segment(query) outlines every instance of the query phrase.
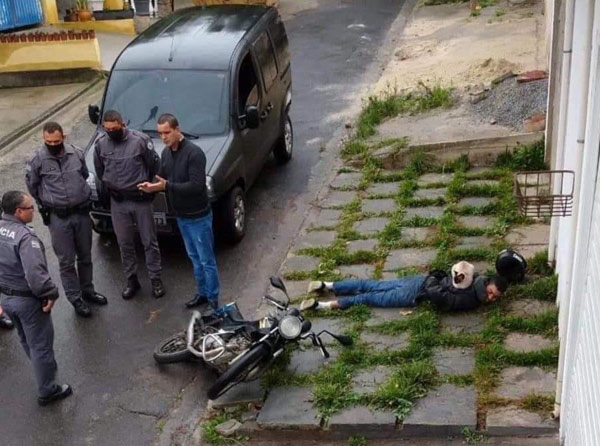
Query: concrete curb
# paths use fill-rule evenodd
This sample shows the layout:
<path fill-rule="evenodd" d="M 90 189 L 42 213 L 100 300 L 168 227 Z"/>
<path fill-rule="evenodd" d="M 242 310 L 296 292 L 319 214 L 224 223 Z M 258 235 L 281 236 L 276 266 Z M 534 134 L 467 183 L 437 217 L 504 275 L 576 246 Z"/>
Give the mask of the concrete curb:
<path fill-rule="evenodd" d="M 40 87 L 76 83 L 87 83 L 97 79 L 99 73 L 103 73 L 100 69 L 88 68 L 67 68 L 63 69 L 56 69 L 42 70 L 0 73 L 0 89 L 21 88 Z"/>
<path fill-rule="evenodd" d="M 306 441 L 334 441 L 347 440 L 348 436 L 357 435 L 356 429 L 348 429 L 349 426 L 336 429 L 319 428 L 315 429 L 261 429 L 256 422 L 245 422 L 237 433 L 243 436 L 247 436 L 254 441 L 276 441 L 286 438 L 293 438 L 299 435 Z M 377 429 L 362 429 L 359 434 L 369 440 L 379 440 L 424 439 L 447 439 L 451 437 L 462 438 L 462 427 L 444 426 L 438 426 L 434 429 L 424 427 L 415 431 L 404 431 L 402 425 L 392 426 L 381 426 Z M 517 427 L 519 428 L 508 428 L 491 432 L 485 430 L 473 432 L 496 437 L 547 437 L 551 438 L 558 433 L 558 429 Z"/>
<path fill-rule="evenodd" d="M 404 168 L 411 156 L 417 152 L 421 152 L 435 157 L 436 162 L 450 161 L 463 154 L 467 155 L 470 163 L 476 166 L 486 166 L 493 165 L 499 155 L 520 145 L 535 143 L 544 137 L 544 132 L 540 131 L 499 137 L 483 138 L 468 140 L 441 141 L 430 143 L 411 145 L 407 148 L 398 150 L 391 146 L 384 147 L 374 152 L 373 156 L 380 161 L 385 169 L 397 169 Z M 348 163 L 357 167 L 362 166 L 363 162 L 362 158 L 358 157 Z"/>
<path fill-rule="evenodd" d="M 83 88 L 68 96 L 68 97 L 57 103 L 43 112 L 4 137 L 0 138 L 0 155 L 3 154 L 14 140 L 22 136 L 51 116 L 59 111 L 96 86 L 104 77 L 100 74 L 97 78 L 86 84 Z"/>

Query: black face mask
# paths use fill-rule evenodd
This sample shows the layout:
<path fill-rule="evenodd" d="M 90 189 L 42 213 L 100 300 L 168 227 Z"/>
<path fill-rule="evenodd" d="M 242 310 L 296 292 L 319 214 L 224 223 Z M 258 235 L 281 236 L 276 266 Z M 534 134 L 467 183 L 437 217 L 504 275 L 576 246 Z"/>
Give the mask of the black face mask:
<path fill-rule="evenodd" d="M 112 130 L 106 130 L 106 132 L 110 138 L 114 141 L 121 141 L 123 138 L 123 130 L 121 127 L 120 129 Z"/>
<path fill-rule="evenodd" d="M 45 144 L 46 148 L 47 148 L 51 155 L 56 156 L 60 154 L 64 149 L 64 143 L 60 142 L 62 143 L 54 145 Z"/>

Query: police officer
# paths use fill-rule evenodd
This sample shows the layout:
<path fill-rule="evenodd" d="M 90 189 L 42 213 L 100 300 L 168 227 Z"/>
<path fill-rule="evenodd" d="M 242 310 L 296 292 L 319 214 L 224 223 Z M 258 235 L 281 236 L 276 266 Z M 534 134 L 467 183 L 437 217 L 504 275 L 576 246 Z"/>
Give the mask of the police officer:
<path fill-rule="evenodd" d="M 116 111 L 110 110 L 103 115 L 103 125 L 105 132 L 96 142 L 94 152 L 94 163 L 98 179 L 102 181 L 110 196 L 111 216 L 113 228 L 120 248 L 123 267 L 128 282 L 122 293 L 123 299 L 131 299 L 140 288 L 137 273 L 137 260 L 135 248 L 135 230 L 137 227 L 145 252 L 146 264 L 151 281 L 154 298 L 161 298 L 165 293 L 161 278 L 161 260 L 152 208 L 153 197 L 138 190 L 137 185 L 153 178 L 160 168 L 160 159 L 154 150 L 151 138 L 143 133 L 127 129 L 120 114 Z"/>
<path fill-rule="evenodd" d="M 3 308 L 10 316 L 16 325 L 23 349 L 32 362 L 39 392 L 38 403 L 43 406 L 66 397 L 73 393 L 69 384 L 57 385 L 55 379 L 57 368 L 53 350 L 53 342 L 54 332 L 50 313 L 59 294 L 58 289 L 48 273 L 44 244 L 26 224 L 32 221 L 34 213 L 33 199 L 22 191 L 8 191 L 2 197 L 3 214 L 0 223 L 0 292 Z"/>
<path fill-rule="evenodd" d="M 91 190 L 86 181 L 89 175 L 86 165 L 83 150 L 64 142 L 63 128 L 57 122 L 47 122 L 43 128 L 44 146 L 36 151 L 26 166 L 26 185 L 31 195 L 38 204 L 43 221 L 49 228 L 54 251 L 59 261 L 61 280 L 66 296 L 78 315 L 88 318 L 92 313 L 86 301 L 101 305 L 107 304 L 107 298 L 96 292 L 92 281 L 93 271 L 91 254 L 92 242 L 92 223 L 89 215 Z"/>

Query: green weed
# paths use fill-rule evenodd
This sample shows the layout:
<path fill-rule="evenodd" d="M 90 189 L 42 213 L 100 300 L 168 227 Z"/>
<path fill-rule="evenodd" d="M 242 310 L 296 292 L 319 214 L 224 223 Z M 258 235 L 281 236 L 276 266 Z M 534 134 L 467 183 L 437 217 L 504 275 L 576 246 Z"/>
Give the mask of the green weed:
<path fill-rule="evenodd" d="M 348 446 L 366 446 L 367 444 L 367 439 L 363 436 L 350 436 L 348 442 Z"/>
<path fill-rule="evenodd" d="M 547 301 L 555 301 L 557 293 L 558 279 L 558 275 L 553 275 L 553 276 L 542 278 L 528 283 L 516 285 L 509 288 L 505 294 L 506 298 L 511 299 L 526 298 L 530 298 Z"/>
<path fill-rule="evenodd" d="M 538 141 L 530 144 L 523 145 L 519 145 L 511 151 L 508 150 L 499 156 L 496 162 L 496 166 L 499 167 L 509 168 L 513 170 L 531 171 L 548 169 L 545 159 L 545 143 L 544 138 Z"/>
<path fill-rule="evenodd" d="M 435 382 L 436 373 L 435 366 L 429 361 L 413 361 L 402 364 L 388 382 L 379 387 L 371 400 L 371 404 L 382 409 L 393 410 L 397 417 L 403 419 L 409 412 L 412 407 L 412 401 L 425 395 L 429 386 Z"/>
<path fill-rule="evenodd" d="M 556 338 L 558 331 L 558 310 L 553 310 L 546 313 L 525 318 L 516 316 L 504 316 L 500 322 L 503 328 L 507 330 L 527 333 L 532 334 L 538 334 L 553 338 Z"/>
<path fill-rule="evenodd" d="M 548 253 L 546 249 L 544 251 L 536 253 L 533 258 L 528 261 L 527 270 L 528 274 L 536 274 L 545 276 L 549 276 L 553 274 L 554 270 L 548 263 Z"/>
<path fill-rule="evenodd" d="M 369 97 L 365 106 L 359 116 L 357 126 L 356 137 L 360 139 L 365 139 L 375 134 L 376 127 L 381 123 L 383 119 L 396 116 L 402 113 L 418 113 L 427 110 L 440 107 L 449 107 L 453 104 L 452 89 L 439 86 L 429 87 L 422 84 L 420 88 L 404 94 L 397 94 L 392 91 L 388 92 L 382 97 L 373 96 Z"/>
<path fill-rule="evenodd" d="M 246 407 L 242 406 L 236 408 L 232 411 L 219 413 L 210 419 L 206 420 L 202 423 L 202 437 L 206 444 L 218 446 L 224 446 L 239 445 L 243 443 L 241 442 L 248 438 L 239 436 L 229 437 L 225 437 L 221 435 L 216 431 L 216 427 L 220 424 L 230 419 L 238 418 L 242 414 Z"/>
<path fill-rule="evenodd" d="M 464 427 L 461 432 L 463 436 L 464 440 L 466 444 L 474 444 L 487 443 L 489 440 L 484 434 L 476 432 L 471 431 L 469 427 Z"/>
<path fill-rule="evenodd" d="M 520 401 L 519 406 L 524 409 L 532 412 L 536 412 L 546 416 L 553 411 L 554 407 L 554 397 L 550 396 L 544 395 L 531 394 L 524 398 Z"/>

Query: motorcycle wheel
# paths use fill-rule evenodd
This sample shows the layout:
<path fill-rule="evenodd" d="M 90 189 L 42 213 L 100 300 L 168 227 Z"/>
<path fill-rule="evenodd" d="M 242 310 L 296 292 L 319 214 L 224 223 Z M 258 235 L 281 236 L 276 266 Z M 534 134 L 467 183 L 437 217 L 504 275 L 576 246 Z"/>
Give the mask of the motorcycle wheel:
<path fill-rule="evenodd" d="M 153 355 L 156 362 L 160 364 L 165 364 L 181 362 L 191 359 L 194 355 L 187 349 L 186 333 L 178 333 L 167 338 L 160 342 L 155 349 Z"/>
<path fill-rule="evenodd" d="M 250 351 L 238 360 L 220 376 L 219 376 L 215 382 L 209 389 L 207 393 L 208 398 L 212 400 L 216 399 L 232 386 L 240 382 L 267 358 L 270 354 L 270 348 L 265 344 L 261 343 L 252 348 Z"/>

